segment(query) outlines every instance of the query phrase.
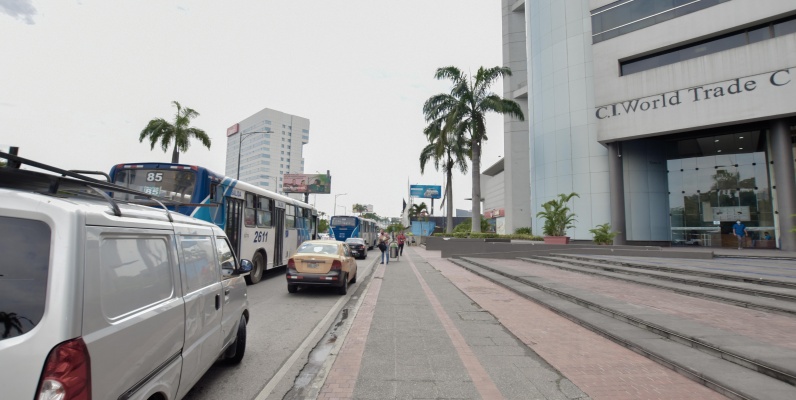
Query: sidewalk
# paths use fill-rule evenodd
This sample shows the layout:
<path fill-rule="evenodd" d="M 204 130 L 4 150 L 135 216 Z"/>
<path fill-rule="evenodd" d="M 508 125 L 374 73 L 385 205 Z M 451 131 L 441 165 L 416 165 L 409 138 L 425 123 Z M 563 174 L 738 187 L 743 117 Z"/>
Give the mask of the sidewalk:
<path fill-rule="evenodd" d="M 400 260 L 377 266 L 352 325 L 320 391 L 319 399 L 383 399 L 406 398 L 449 399 L 588 399 L 723 399 L 715 392 L 587 330 L 537 304 L 473 274 L 439 257 L 440 251 L 426 251 L 424 247 L 407 247 Z"/>

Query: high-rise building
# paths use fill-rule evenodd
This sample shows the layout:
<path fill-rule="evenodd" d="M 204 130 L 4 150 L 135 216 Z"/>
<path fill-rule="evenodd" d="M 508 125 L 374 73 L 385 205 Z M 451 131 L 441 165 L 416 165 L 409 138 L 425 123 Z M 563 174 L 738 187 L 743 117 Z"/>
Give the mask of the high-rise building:
<path fill-rule="evenodd" d="M 309 119 L 266 108 L 230 127 L 227 132 L 226 175 L 277 192 L 281 192 L 283 175 L 290 173 L 304 173 L 303 145 L 309 142 Z"/>
<path fill-rule="evenodd" d="M 753 238 L 773 237 L 763 244 L 795 252 L 796 198 L 796 2 L 785 0 L 503 0 L 504 64 L 518 70 L 528 69 L 525 77 L 514 75 L 504 81 L 504 96 L 521 99 L 523 80 L 527 81 L 529 180 L 504 174 L 506 188 L 529 184 L 531 214 L 540 210 L 542 204 L 560 194 L 579 193 L 571 204 L 577 220 L 567 234 L 576 239 L 591 240 L 589 229 L 608 221 L 619 232 L 616 243 L 695 245 L 718 247 L 736 246 L 731 226 L 739 220 L 749 228 Z M 506 144 L 516 140 L 516 124 L 506 120 Z M 506 150 L 505 169 L 525 156 Z M 534 233 L 541 234 L 542 221 L 533 218 Z"/>

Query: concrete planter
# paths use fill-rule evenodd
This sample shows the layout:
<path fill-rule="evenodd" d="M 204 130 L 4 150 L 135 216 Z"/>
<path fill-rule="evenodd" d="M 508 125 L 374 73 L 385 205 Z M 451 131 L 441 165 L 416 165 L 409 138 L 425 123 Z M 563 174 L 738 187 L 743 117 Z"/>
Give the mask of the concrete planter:
<path fill-rule="evenodd" d="M 544 243 L 547 244 L 558 244 L 556 245 L 565 244 L 569 244 L 570 237 L 566 236 L 545 236 L 544 239 Z"/>

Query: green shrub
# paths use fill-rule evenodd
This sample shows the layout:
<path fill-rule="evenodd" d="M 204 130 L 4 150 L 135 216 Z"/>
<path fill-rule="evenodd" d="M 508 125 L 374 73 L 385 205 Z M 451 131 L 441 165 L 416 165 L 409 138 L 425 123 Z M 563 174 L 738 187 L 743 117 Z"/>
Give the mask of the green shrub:
<path fill-rule="evenodd" d="M 468 232 L 468 233 L 472 231 L 472 220 L 469 218 L 454 227 L 453 232 Z M 481 221 L 481 231 L 483 232 L 489 229 L 489 222 L 482 217 L 480 221 Z"/>
<path fill-rule="evenodd" d="M 567 204 L 572 197 L 580 197 L 577 193 L 573 192 L 567 195 L 563 194 L 558 194 L 558 199 L 554 199 L 542 204 L 543 211 L 537 212 L 537 217 L 542 217 L 545 221 L 543 227 L 543 234 L 549 236 L 566 236 L 566 230 L 570 228 L 574 227 L 575 218 L 575 214 L 571 213 Z"/>
<path fill-rule="evenodd" d="M 621 232 L 615 232 L 611 231 L 610 223 L 605 223 L 600 225 L 599 224 L 596 228 L 588 230 L 593 234 L 593 240 L 595 244 L 602 245 L 609 245 L 613 243 L 613 239 Z"/>
<path fill-rule="evenodd" d="M 515 234 L 524 235 L 532 235 L 532 232 L 531 227 L 523 227 L 515 229 Z"/>

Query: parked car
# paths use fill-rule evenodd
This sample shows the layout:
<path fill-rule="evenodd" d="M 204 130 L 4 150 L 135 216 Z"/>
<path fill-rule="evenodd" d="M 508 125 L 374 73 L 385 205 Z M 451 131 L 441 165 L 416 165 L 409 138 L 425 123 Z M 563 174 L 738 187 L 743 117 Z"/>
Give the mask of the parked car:
<path fill-rule="evenodd" d="M 366 244 L 364 239 L 360 238 L 349 238 L 344 241 L 349 247 L 353 256 L 356 258 L 365 259 L 367 258 L 368 247 Z"/>
<path fill-rule="evenodd" d="M 0 381 L 2 399 L 177 399 L 182 397 L 219 358 L 238 364 L 244 356 L 249 315 L 245 274 L 252 269 L 249 260 L 237 261 L 224 232 L 215 225 L 159 208 L 128 204 L 110 198 L 106 192 L 120 190 L 143 197 L 148 195 L 51 167 L 45 168 L 64 176 L 0 166 L 0 315 L 6 328 L 0 339 L 0 359 L 4 366 Z"/>
<path fill-rule="evenodd" d="M 357 278 L 357 264 L 351 252 L 349 247 L 346 243 L 333 240 L 313 240 L 302 243 L 288 262 L 286 275 L 288 292 L 295 293 L 302 287 L 311 286 L 331 286 L 336 287 L 339 294 L 346 295 L 350 283 L 355 283 Z"/>

